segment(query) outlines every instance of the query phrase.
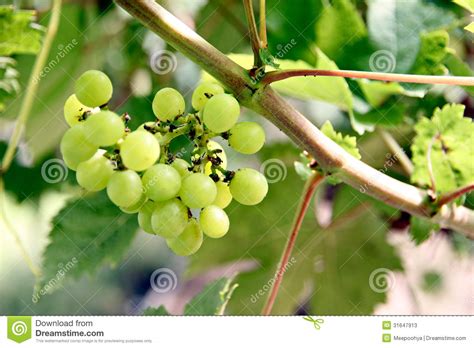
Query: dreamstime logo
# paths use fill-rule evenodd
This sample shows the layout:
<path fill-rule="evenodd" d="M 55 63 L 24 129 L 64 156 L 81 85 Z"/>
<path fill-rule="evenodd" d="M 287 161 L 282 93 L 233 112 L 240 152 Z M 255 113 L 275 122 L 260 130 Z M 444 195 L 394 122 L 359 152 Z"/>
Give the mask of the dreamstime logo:
<path fill-rule="evenodd" d="M 28 328 L 25 322 L 21 321 L 18 321 L 12 324 L 12 333 L 16 336 L 20 336 L 25 334 L 28 332 Z"/>
<path fill-rule="evenodd" d="M 178 280 L 177 282 L 177 277 L 176 273 L 172 270 L 168 268 L 159 268 L 153 272 L 150 278 L 150 283 L 153 290 L 158 293 L 165 293 L 174 290 L 177 286 Z"/>
<path fill-rule="evenodd" d="M 395 277 L 394 273 L 390 270 L 386 268 L 378 268 L 371 273 L 369 277 L 369 285 L 372 290 L 377 293 L 383 293 L 387 292 L 392 289 L 395 285 Z"/>
<path fill-rule="evenodd" d="M 175 71 L 177 67 L 177 61 L 176 57 L 172 52 L 165 50 L 160 50 L 153 53 L 150 58 L 150 66 L 153 71 L 157 74 L 164 75 Z"/>
<path fill-rule="evenodd" d="M 266 177 L 267 181 L 271 184 L 279 182 L 285 180 L 287 175 L 287 170 L 286 166 L 283 161 L 273 158 L 267 160 L 263 162 L 260 168 L 260 172 Z"/>
<path fill-rule="evenodd" d="M 378 50 L 371 55 L 369 59 L 369 66 L 372 71 L 376 72 L 389 73 L 393 72 L 396 66 L 396 59 L 394 55 L 390 51 L 386 50 Z"/>
<path fill-rule="evenodd" d="M 55 158 L 54 159 L 50 159 L 43 163 L 41 170 L 41 174 L 43 179 L 48 183 L 53 184 L 58 183 L 62 181 L 65 181 L 68 175 L 68 169 L 63 160 Z"/>
<path fill-rule="evenodd" d="M 19 317 L 13 316 L 15 317 L 7 317 L 7 338 L 18 343 L 21 343 L 31 338 L 31 317 L 23 316 L 17 316 Z"/>

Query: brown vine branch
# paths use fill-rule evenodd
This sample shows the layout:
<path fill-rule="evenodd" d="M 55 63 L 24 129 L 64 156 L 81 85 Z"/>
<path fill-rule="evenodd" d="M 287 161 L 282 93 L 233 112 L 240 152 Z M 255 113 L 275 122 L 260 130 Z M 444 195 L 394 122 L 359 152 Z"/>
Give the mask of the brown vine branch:
<path fill-rule="evenodd" d="M 324 178 L 321 174 L 315 173 L 306 182 L 299 205 L 297 209 L 297 214 L 289 234 L 287 242 L 282 254 L 277 270 L 275 274 L 274 281 L 271 288 L 265 305 L 262 312 L 262 315 L 269 315 L 271 312 L 278 293 L 285 272 L 300 229 L 305 215 L 315 191 Z"/>
<path fill-rule="evenodd" d="M 472 191 L 474 191 L 474 183 L 460 188 L 450 193 L 441 196 L 438 200 L 438 206 L 442 206 L 449 203 L 453 201 L 459 197 Z"/>
<path fill-rule="evenodd" d="M 264 66 L 260 55 L 261 42 L 259 36 L 255 18 L 253 7 L 252 0 L 243 0 L 244 7 L 247 20 L 248 24 L 250 39 L 253 53 L 254 57 L 254 67 L 259 67 Z"/>
<path fill-rule="evenodd" d="M 234 62 L 154 1 L 148 0 L 115 0 L 118 4 L 175 48 L 217 79 L 236 96 L 240 103 L 265 117 L 287 134 L 295 143 L 308 151 L 323 169 L 360 191 L 392 206 L 417 216 L 431 218 L 442 226 L 456 230 L 474 239 L 474 212 L 467 208 L 444 205 L 436 215 L 429 203 L 427 191 L 402 182 L 386 175 L 353 157 L 326 136 L 311 122 L 280 96 L 269 86 L 254 83 L 245 69 Z"/>
<path fill-rule="evenodd" d="M 262 84 L 269 84 L 289 78 L 293 77 L 310 76 L 326 76 L 350 78 L 361 78 L 391 82 L 399 82 L 425 84 L 439 84 L 465 86 L 474 86 L 474 77 L 439 76 L 402 74 L 360 71 L 342 70 L 324 70 L 312 69 L 304 70 L 297 69 L 293 70 L 284 70 L 269 72 L 262 80 Z"/>

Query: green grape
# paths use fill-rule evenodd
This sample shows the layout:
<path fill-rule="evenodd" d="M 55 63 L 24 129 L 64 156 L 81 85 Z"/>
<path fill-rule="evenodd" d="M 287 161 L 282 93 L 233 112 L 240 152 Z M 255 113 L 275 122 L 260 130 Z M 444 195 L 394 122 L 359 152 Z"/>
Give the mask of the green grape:
<path fill-rule="evenodd" d="M 190 164 L 186 161 L 182 159 L 178 158 L 176 159 L 175 159 L 171 165 L 173 168 L 177 170 L 181 177 L 182 178 L 184 178 L 191 174 L 191 171 L 189 171 Z"/>
<path fill-rule="evenodd" d="M 120 153 L 123 163 L 126 167 L 135 171 L 142 171 L 147 169 L 157 161 L 160 155 L 160 145 L 157 139 L 152 134 L 145 131 L 136 131 L 128 134 L 120 146 Z"/>
<path fill-rule="evenodd" d="M 169 165 L 161 164 L 156 164 L 148 169 L 144 174 L 142 178 L 142 182 L 146 195 L 151 199 L 158 202 L 168 200 L 177 196 L 181 186 L 181 177 L 178 171 Z"/>
<path fill-rule="evenodd" d="M 213 132 L 218 133 L 222 133 L 227 131 L 235 125 L 240 113 L 240 107 L 238 101 L 232 96 L 228 94 L 220 94 L 211 98 L 206 104 L 203 111 L 203 120 L 205 125 Z"/>
<path fill-rule="evenodd" d="M 223 209 L 227 207 L 230 203 L 232 200 L 232 196 L 230 192 L 229 186 L 225 183 L 224 183 L 220 181 L 216 183 L 217 190 L 217 194 L 215 199 L 212 205 L 214 205 L 218 207 Z"/>
<path fill-rule="evenodd" d="M 64 160 L 68 167 L 76 171 L 78 165 L 92 157 L 97 151 L 98 147 L 88 142 L 84 133 L 84 128 L 82 124 L 77 124 L 79 125 L 74 126 L 66 131 L 61 141 L 60 146 L 60 150 L 62 154 Z"/>
<path fill-rule="evenodd" d="M 185 102 L 183 96 L 176 90 L 172 88 L 167 87 L 162 89 L 157 92 L 153 100 L 152 107 L 153 111 L 157 118 L 161 121 L 170 121 L 174 119 L 178 116 L 184 113 L 185 107 Z"/>
<path fill-rule="evenodd" d="M 126 207 L 119 207 L 124 213 L 131 214 L 138 213 L 139 211 L 144 205 L 148 200 L 147 196 L 143 193 L 142 194 L 140 198 L 137 203 L 134 204 Z"/>
<path fill-rule="evenodd" d="M 215 200 L 217 193 L 217 189 L 215 184 L 213 180 L 208 176 L 202 173 L 192 173 L 192 174 L 183 179 L 179 195 L 184 203 L 191 208 L 202 208 L 211 204 Z"/>
<path fill-rule="evenodd" d="M 242 122 L 237 124 L 230 129 L 229 144 L 232 148 L 238 152 L 245 154 L 253 154 L 257 152 L 261 149 L 264 144 L 265 140 L 265 133 L 262 127 L 258 124 L 254 122 Z"/>
<path fill-rule="evenodd" d="M 197 87 L 194 91 L 192 97 L 192 105 L 195 110 L 202 110 L 209 99 L 215 95 L 222 94 L 224 93 L 224 89 L 218 84 L 210 82 L 204 82 Z"/>
<path fill-rule="evenodd" d="M 229 219 L 227 215 L 224 210 L 216 206 L 211 205 L 206 207 L 201 211 L 200 220 L 200 225 L 203 231 L 208 237 L 215 238 L 220 238 L 224 236 L 228 232 L 229 228 Z"/>
<path fill-rule="evenodd" d="M 137 131 L 145 131 L 149 133 L 154 135 L 154 137 L 159 141 L 157 142 L 161 142 L 163 135 L 159 132 L 153 133 L 153 132 L 146 129 L 145 126 L 152 128 L 156 126 L 156 123 L 154 122 L 148 122 L 141 124 L 137 129 Z"/>
<path fill-rule="evenodd" d="M 178 199 L 175 198 L 170 200 L 162 202 L 157 202 L 151 217 L 151 222 L 154 233 L 165 238 L 174 238 L 180 235 L 185 228 L 188 222 L 188 211 L 185 205 Z"/>
<path fill-rule="evenodd" d="M 104 189 L 107 185 L 110 178 L 114 172 L 114 169 L 111 161 L 104 157 L 101 152 L 96 152 L 98 153 L 88 160 L 79 164 L 77 168 L 76 178 L 79 185 L 89 191 L 95 192 Z"/>
<path fill-rule="evenodd" d="M 265 177 L 259 172 L 253 169 L 245 168 L 237 171 L 230 184 L 230 192 L 235 200 L 244 205 L 255 205 L 261 202 L 265 197 L 268 191 L 268 184 Z"/>
<path fill-rule="evenodd" d="M 170 249 L 176 254 L 182 256 L 188 256 L 197 252 L 201 246 L 203 241 L 203 234 L 201 229 L 198 223 L 195 219 L 191 219 L 187 225 L 184 231 L 176 238 L 171 239 L 167 239 L 167 244 Z"/>
<path fill-rule="evenodd" d="M 227 157 L 225 152 L 222 146 L 218 143 L 212 140 L 210 140 L 207 144 L 208 151 L 209 150 L 221 150 L 221 152 L 215 154 L 215 156 L 218 156 L 222 161 L 223 162 L 219 165 L 224 169 L 228 168 L 227 167 Z M 206 175 L 210 175 L 212 172 L 212 162 L 208 161 L 205 166 L 205 171 L 204 171 Z M 223 176 L 221 172 L 218 172 L 219 176 Z"/>
<path fill-rule="evenodd" d="M 138 214 L 138 222 L 141 229 L 146 232 L 151 234 L 155 234 L 154 233 L 151 222 L 151 218 L 154 211 L 156 207 L 156 203 L 149 201 L 148 201 L 139 209 Z"/>
<path fill-rule="evenodd" d="M 87 137 L 87 140 L 97 146 L 111 146 L 117 143 L 118 140 L 124 136 L 125 132 L 125 125 L 121 118 L 113 112 L 109 111 L 101 111 L 97 113 L 90 115 L 84 123 L 84 131 Z"/>
<path fill-rule="evenodd" d="M 71 94 L 66 101 L 64 107 L 64 113 L 65 119 L 69 126 L 73 126 L 79 124 L 80 120 L 84 113 L 91 110 L 90 108 L 80 103 L 75 94 Z"/>
<path fill-rule="evenodd" d="M 90 107 L 96 107 L 104 105 L 111 99 L 113 91 L 113 87 L 111 82 L 107 75 L 100 71 L 94 70 L 90 70 L 85 72 L 79 77 L 75 83 L 75 93 L 78 100 L 83 104 Z"/>
<path fill-rule="evenodd" d="M 129 170 L 122 171 L 117 171 L 111 176 L 107 185 L 107 192 L 108 196 L 112 202 L 116 205 L 120 207 L 125 207 L 133 205 L 139 202 L 141 198 L 143 189 L 141 179 L 139 175 L 135 171 Z"/>

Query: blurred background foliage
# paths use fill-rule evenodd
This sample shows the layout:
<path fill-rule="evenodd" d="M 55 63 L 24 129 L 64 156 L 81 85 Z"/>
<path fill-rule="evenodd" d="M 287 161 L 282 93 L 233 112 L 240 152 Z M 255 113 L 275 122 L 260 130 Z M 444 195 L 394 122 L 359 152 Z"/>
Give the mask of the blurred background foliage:
<path fill-rule="evenodd" d="M 294 215 L 303 182 L 292 167 L 300 151 L 273 125 L 245 109 L 242 118 L 260 121 L 267 131 L 267 145 L 258 156 L 241 156 L 229 150 L 230 168 L 244 166 L 260 168 L 261 164 L 277 159 L 285 165 L 277 168 L 280 180 L 270 185 L 269 196 L 257 207 L 230 205 L 231 230 L 225 238 L 207 241 L 196 255 L 188 259 L 171 255 L 162 239 L 138 231 L 135 219 L 126 216 L 110 228 L 106 237 L 89 249 L 88 241 L 118 213 L 102 195 L 93 195 L 76 206 L 77 189 L 73 172 L 69 172 L 64 182 L 49 184 L 41 176 L 42 165 L 49 159 L 60 158 L 58 143 L 67 126 L 62 116 L 62 105 L 73 89 L 74 80 L 86 69 L 101 69 L 110 76 L 114 85 L 113 109 L 132 115 L 131 129 L 152 118 L 151 101 L 156 90 L 170 85 L 180 90 L 189 103 L 192 91 L 201 79 L 201 70 L 108 0 L 91 1 L 64 1 L 60 25 L 18 155 L 13 166 L 5 177 L 7 194 L 6 211 L 37 265 L 43 264 L 43 277 L 37 281 L 28 271 L 4 223 L 0 223 L 0 312 L 7 314 L 141 314 L 146 307 L 164 304 L 171 313 L 181 313 L 186 302 L 212 280 L 239 273 L 235 281 L 239 286 L 234 292 L 227 309 L 228 314 L 258 314 L 262 307 Z M 321 187 L 305 220 L 275 307 L 275 314 L 309 313 L 328 314 L 414 313 L 472 314 L 473 243 L 444 229 L 418 248 L 407 235 L 409 216 L 366 197 L 360 191 L 341 185 Z M 392 71 L 402 73 L 472 75 L 474 46 L 472 34 L 462 28 L 469 23 L 469 12 L 452 2 L 441 0 L 356 0 L 267 0 L 267 12 L 269 47 L 274 56 L 289 67 L 309 67 L 372 70 L 371 59 L 378 52 L 392 52 Z M 310 83 L 281 84 L 278 88 L 289 97 L 291 102 L 319 127 L 329 119 L 337 130 L 357 136 L 363 161 L 401 180 L 410 181 L 398 162 L 387 166 L 391 151 L 381 138 L 381 131 L 389 131 L 409 155 L 413 125 L 420 116 L 431 117 L 435 108 L 450 102 L 466 105 L 465 117 L 474 117 L 473 88 L 419 86 L 328 78 L 319 78 Z M 44 29 L 49 19 L 50 1 L 2 1 L 0 5 L 14 5 L 16 9 L 35 10 L 22 28 L 35 31 L 29 50 L 0 51 L 0 90 L 0 156 L 5 150 Z M 224 53 L 251 54 L 241 0 L 178 0 L 160 2 Z M 32 303 L 33 287 L 44 285 L 73 254 L 76 245 L 88 251 L 81 255 L 82 261 L 58 283 L 52 293 L 42 297 L 38 303 Z M 168 267 L 178 274 L 178 288 L 166 294 L 156 294 L 150 287 L 150 275 L 159 267 Z M 397 284 L 387 292 L 373 291 L 369 283 L 372 272 L 378 269 L 392 270 Z M 155 53 L 162 50 L 172 53 L 174 67 L 166 74 L 154 72 Z M 233 57 L 249 68 L 246 55 Z M 467 197 L 465 205 L 474 207 L 472 195 Z M 2 28 L 1 39 L 6 40 L 6 29 Z M 413 249 L 420 255 L 413 260 Z"/>

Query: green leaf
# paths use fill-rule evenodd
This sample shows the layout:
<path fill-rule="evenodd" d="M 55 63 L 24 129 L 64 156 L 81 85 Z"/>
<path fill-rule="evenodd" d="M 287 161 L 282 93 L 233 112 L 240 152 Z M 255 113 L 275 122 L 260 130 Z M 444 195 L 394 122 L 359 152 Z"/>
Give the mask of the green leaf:
<path fill-rule="evenodd" d="M 233 284 L 233 278 L 220 278 L 205 287 L 202 292 L 195 296 L 190 302 L 186 304 L 184 311 L 184 315 L 220 315 L 224 314 L 225 309 L 235 289 L 239 285 Z"/>
<path fill-rule="evenodd" d="M 239 286 L 233 283 L 234 278 L 227 278 L 223 277 L 216 280 L 209 284 L 198 294 L 187 303 L 184 310 L 184 315 L 195 316 L 202 316 L 223 315 L 227 305 L 234 291 Z M 142 315 L 149 316 L 167 316 L 171 315 L 163 305 L 157 308 L 147 308 Z"/>
<path fill-rule="evenodd" d="M 474 13 L 474 0 L 453 0 L 453 2 L 464 8 L 472 13 Z"/>
<path fill-rule="evenodd" d="M 359 80 L 358 83 L 366 98 L 368 103 L 375 108 L 379 107 L 388 99 L 393 95 L 399 94 L 403 94 L 404 90 L 400 84 L 393 82 L 388 83 L 377 81 Z"/>
<path fill-rule="evenodd" d="M 452 23 L 455 19 L 454 15 L 440 8 L 433 4 L 420 0 L 403 1 L 393 0 L 370 0 L 367 17 L 370 38 L 378 50 L 386 50 L 394 59 L 394 67 L 393 72 L 402 73 L 408 73 L 414 65 L 421 46 L 420 33 L 436 30 Z"/>
<path fill-rule="evenodd" d="M 338 56 L 342 53 L 341 47 L 345 46 L 350 42 L 355 42 L 367 35 L 367 30 L 364 22 L 357 10 L 350 0 L 337 0 L 331 5 L 324 8 L 316 25 L 316 42 L 319 48 L 333 60 L 337 60 Z"/>
<path fill-rule="evenodd" d="M 440 75 L 445 73 L 446 69 L 443 63 L 443 61 L 448 51 L 447 49 L 449 41 L 449 34 L 443 30 L 426 33 L 421 33 L 421 44 L 419 52 L 414 65 L 411 71 L 412 74 L 429 75 Z"/>
<path fill-rule="evenodd" d="M 166 309 L 164 306 L 161 306 L 157 308 L 148 307 L 143 313 L 143 316 L 169 316 L 170 314 Z"/>
<path fill-rule="evenodd" d="M 273 0 L 267 0 L 267 16 L 268 40 L 269 48 L 276 58 L 294 60 L 301 59 L 313 65 L 316 60 L 312 48 L 315 41 L 315 33 L 314 26 L 315 18 L 314 14 L 320 14 L 323 7 L 320 0 L 293 0 L 289 1 Z M 231 43 L 233 45 L 243 37 L 241 33 L 239 38 Z M 237 7 L 242 8 L 241 4 L 237 2 Z M 230 48 L 235 52 L 238 51 L 234 48 Z M 229 37 L 225 39 L 229 42 Z M 244 19 L 244 15 L 240 17 Z M 247 29 L 245 27 L 245 34 Z"/>
<path fill-rule="evenodd" d="M 43 255 L 43 262 L 42 277 L 37 285 L 37 290 L 46 289 L 48 293 L 56 289 L 58 285 L 67 279 L 76 279 L 85 274 L 95 274 L 104 265 L 108 264 L 114 266 L 120 262 L 128 249 L 138 229 L 136 215 L 123 214 L 117 207 L 111 203 L 105 192 L 83 196 L 70 202 L 63 208 L 53 220 L 52 229 L 49 235 L 49 243 Z"/>
<path fill-rule="evenodd" d="M 7 57 L 0 57 L 0 113 L 4 111 L 5 107 L 5 99 L 10 98 L 16 95 L 20 91 L 20 86 L 17 79 L 18 77 L 18 72 L 14 67 L 16 62 L 13 58 Z"/>
<path fill-rule="evenodd" d="M 268 48 L 263 48 L 259 50 L 259 53 L 260 57 L 265 64 L 274 68 L 278 68 L 280 64 L 276 63 L 275 58 L 272 54 Z"/>
<path fill-rule="evenodd" d="M 12 6 L 0 6 L 0 56 L 9 56 L 13 54 L 36 54 L 39 50 L 41 46 L 41 40 L 44 29 L 42 27 L 36 24 L 32 24 L 35 18 L 35 12 L 27 10 L 17 10 L 16 12 Z"/>
<path fill-rule="evenodd" d="M 356 138 L 348 135 L 344 136 L 342 134 L 335 131 L 330 121 L 326 121 L 321 128 L 321 131 L 328 137 L 335 142 L 355 158 L 360 159 L 361 157 L 359 151 L 357 147 L 357 143 Z M 333 185 L 340 183 L 340 179 L 330 175 L 326 178 L 328 182 Z"/>
<path fill-rule="evenodd" d="M 474 125 L 471 119 L 463 117 L 465 106 L 455 104 L 448 104 L 441 109 L 437 108 L 432 118 L 421 118 L 415 126 L 416 135 L 411 148 L 413 155 L 414 172 L 411 177 L 412 182 L 425 187 L 431 186 L 430 175 L 428 169 L 428 149 L 432 143 L 431 161 L 437 193 L 445 193 L 470 183 L 474 181 L 474 148 L 473 143 Z"/>
<path fill-rule="evenodd" d="M 448 52 L 449 34 L 443 30 L 426 33 L 421 33 L 421 40 L 420 49 L 413 67 L 410 72 L 411 74 L 428 75 L 443 75 L 446 71 L 446 67 L 442 64 Z M 411 84 L 403 83 L 402 86 L 407 89 L 420 90 L 424 90 L 428 89 L 429 85 Z"/>
<path fill-rule="evenodd" d="M 471 69 L 467 63 L 466 63 L 458 56 L 455 53 L 449 52 L 445 58 L 444 64 L 446 65 L 452 75 L 457 76 L 470 76 L 474 77 L 474 73 Z M 474 86 L 462 86 L 466 91 L 472 95 L 474 95 Z"/>
<path fill-rule="evenodd" d="M 410 233 L 413 239 L 417 245 L 419 245 L 430 237 L 432 231 L 439 229 L 439 225 L 436 224 L 427 219 L 424 219 L 413 216 L 411 216 L 410 221 Z"/>
<path fill-rule="evenodd" d="M 466 30 L 472 33 L 474 33 L 474 22 L 472 22 L 464 28 Z"/>
<path fill-rule="evenodd" d="M 370 110 L 364 114 L 355 113 L 355 117 L 359 122 L 375 126 L 392 127 L 401 124 L 405 118 L 406 108 L 405 104 L 400 103 L 394 96 L 382 106 Z"/>
<path fill-rule="evenodd" d="M 347 135 L 343 136 L 342 133 L 336 132 L 333 127 L 330 121 L 326 121 L 321 128 L 321 131 L 328 137 L 335 142 L 355 158 L 360 159 L 361 157 L 359 151 L 357 147 L 357 142 L 356 137 L 351 136 Z"/>

